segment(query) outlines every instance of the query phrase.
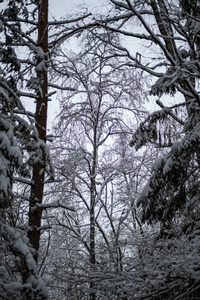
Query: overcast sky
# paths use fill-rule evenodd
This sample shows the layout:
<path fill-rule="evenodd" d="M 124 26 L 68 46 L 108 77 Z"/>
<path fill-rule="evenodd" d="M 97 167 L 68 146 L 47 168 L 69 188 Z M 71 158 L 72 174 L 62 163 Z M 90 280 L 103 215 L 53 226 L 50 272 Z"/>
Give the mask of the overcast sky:
<path fill-rule="evenodd" d="M 103 7 L 103 0 L 49 0 L 49 18 L 55 17 L 58 19 L 63 16 L 71 12 L 72 13 L 77 12 L 75 11 L 80 11 L 81 6 L 86 5 L 89 7 L 99 7 L 97 8 Z"/>

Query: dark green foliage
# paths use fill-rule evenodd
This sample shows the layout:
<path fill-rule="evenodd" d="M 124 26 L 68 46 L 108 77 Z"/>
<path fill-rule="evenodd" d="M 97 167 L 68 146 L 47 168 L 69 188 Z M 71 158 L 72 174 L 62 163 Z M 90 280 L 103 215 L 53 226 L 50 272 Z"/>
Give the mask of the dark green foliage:
<path fill-rule="evenodd" d="M 18 18 L 24 16 L 25 8 L 27 1 L 6 1 L 6 7 L 0 17 L 1 36 L 0 61 L 0 69 L 1 73 L 0 78 L 0 242 L 0 299 L 12 300 L 16 298 L 20 300 L 47 299 L 47 292 L 40 277 L 37 273 L 36 264 L 33 258 L 34 250 L 30 248 L 29 241 L 26 236 L 26 232 L 16 227 L 16 213 L 15 208 L 19 209 L 23 196 L 15 197 L 19 182 L 23 182 L 24 188 L 27 188 L 27 183 L 30 184 L 31 175 L 33 166 L 37 161 L 42 160 L 42 153 L 45 152 L 46 165 L 48 165 L 49 159 L 49 154 L 46 145 L 39 139 L 33 117 L 28 114 L 21 101 L 20 97 L 21 91 L 19 90 L 25 78 L 21 68 L 20 60 L 18 57 L 20 46 L 27 46 L 25 40 L 25 36 L 21 29 L 21 25 Z"/>
<path fill-rule="evenodd" d="M 199 16 L 200 12 L 200 5 L 199 0 L 180 0 L 180 7 L 182 8 L 182 12 L 184 16 L 186 16 L 190 15 L 195 17 Z"/>
<path fill-rule="evenodd" d="M 6 49 L 2 49 L 0 58 L 2 62 L 2 63 L 6 64 L 6 68 L 8 72 L 11 71 L 19 71 L 20 69 L 20 63 L 17 58 L 16 54 L 13 48 L 8 46 Z M 7 40 L 6 39 L 7 44 L 12 44 L 12 38 L 11 38 L 8 36 L 7 35 Z M 10 42 L 7 41 L 10 38 Z"/>

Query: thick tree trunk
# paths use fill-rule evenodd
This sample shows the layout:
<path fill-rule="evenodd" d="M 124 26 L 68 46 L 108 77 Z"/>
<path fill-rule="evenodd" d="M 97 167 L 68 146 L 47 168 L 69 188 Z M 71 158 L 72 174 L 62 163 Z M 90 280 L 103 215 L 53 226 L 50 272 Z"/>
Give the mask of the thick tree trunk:
<path fill-rule="evenodd" d="M 44 154 L 42 152 L 43 160 L 34 165 L 33 170 L 32 182 L 30 199 L 29 214 L 29 226 L 32 228 L 29 232 L 29 236 L 30 242 L 35 250 L 34 258 L 37 263 L 38 260 L 38 256 L 40 236 L 40 232 L 39 228 L 41 225 L 41 220 L 42 212 L 41 208 L 37 208 L 37 203 L 42 203 L 43 197 L 45 168 L 44 163 Z M 47 102 L 48 86 L 47 69 L 37 70 L 37 77 L 40 83 L 40 88 L 38 91 L 36 102 L 36 111 L 35 115 L 36 127 L 38 131 L 39 138 L 45 142 L 46 142 L 47 113 Z M 38 46 L 41 47 L 44 53 L 48 53 L 48 0 L 41 0 L 39 5 L 38 26 Z M 38 58 L 38 64 L 40 63 L 42 58 Z"/>

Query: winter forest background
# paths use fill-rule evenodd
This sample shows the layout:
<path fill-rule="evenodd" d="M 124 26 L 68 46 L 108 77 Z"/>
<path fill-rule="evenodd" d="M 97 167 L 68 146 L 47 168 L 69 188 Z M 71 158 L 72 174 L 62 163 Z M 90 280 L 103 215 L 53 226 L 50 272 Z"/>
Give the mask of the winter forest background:
<path fill-rule="evenodd" d="M 5 300 L 162 300 L 200 299 L 200 90 L 199 86 L 200 70 L 200 0 L 105 0 L 88 6 L 83 3 L 76 9 L 72 8 L 67 16 L 64 11 L 60 18 L 49 16 L 47 0 L 0 0 L 0 299 Z M 52 128 L 46 128 L 53 110 L 56 115 Z"/>

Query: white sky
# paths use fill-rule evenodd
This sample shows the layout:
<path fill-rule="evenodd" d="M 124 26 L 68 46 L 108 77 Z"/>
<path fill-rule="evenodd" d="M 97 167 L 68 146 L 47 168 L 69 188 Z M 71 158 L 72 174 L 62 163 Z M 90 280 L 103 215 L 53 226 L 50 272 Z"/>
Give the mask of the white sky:
<path fill-rule="evenodd" d="M 81 6 L 82 6 L 85 4 L 90 7 L 95 7 L 102 8 L 103 6 L 103 4 L 102 4 L 104 0 L 49 0 L 49 19 L 53 18 L 51 17 L 55 17 L 58 19 L 63 16 L 71 12 L 72 13 L 74 13 L 80 11 Z"/>

